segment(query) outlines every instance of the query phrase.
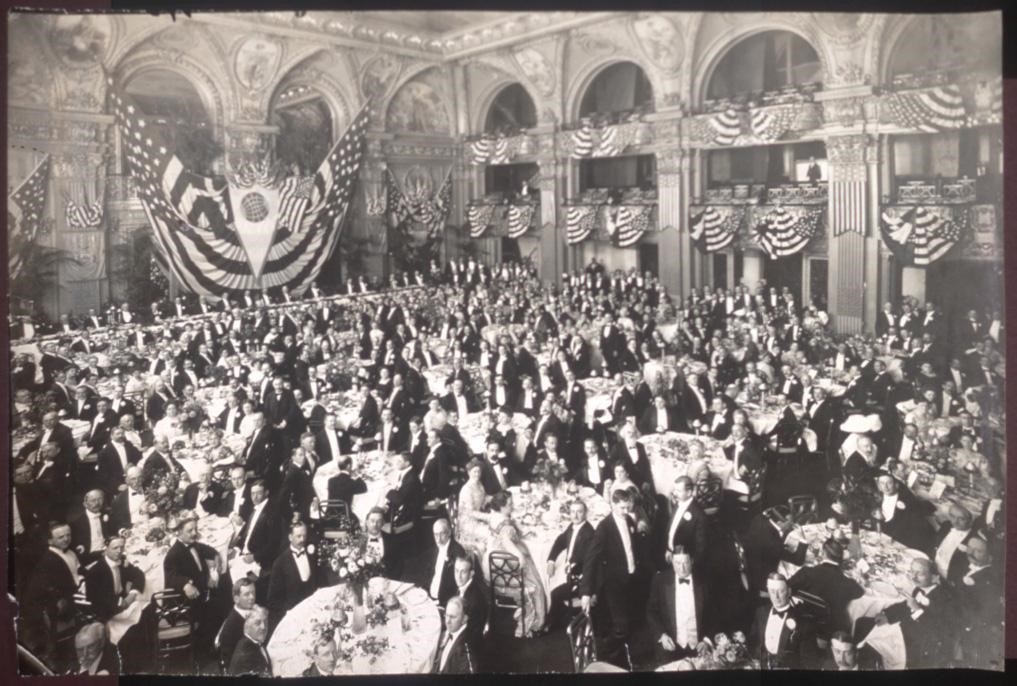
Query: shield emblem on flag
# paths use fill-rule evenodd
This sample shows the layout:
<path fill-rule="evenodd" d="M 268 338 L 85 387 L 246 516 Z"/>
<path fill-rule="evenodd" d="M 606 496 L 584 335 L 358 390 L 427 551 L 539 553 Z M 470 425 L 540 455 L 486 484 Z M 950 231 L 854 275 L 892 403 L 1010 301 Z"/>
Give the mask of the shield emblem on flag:
<path fill-rule="evenodd" d="M 230 186 L 229 197 L 238 238 L 245 252 L 255 278 L 260 278 L 274 239 L 280 204 L 280 189 L 255 183 L 249 187 Z"/>

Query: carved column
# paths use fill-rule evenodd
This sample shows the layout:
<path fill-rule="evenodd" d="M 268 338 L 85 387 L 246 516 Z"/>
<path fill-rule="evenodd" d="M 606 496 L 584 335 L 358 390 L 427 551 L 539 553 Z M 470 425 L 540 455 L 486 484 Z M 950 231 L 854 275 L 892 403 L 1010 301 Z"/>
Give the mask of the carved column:
<path fill-rule="evenodd" d="M 686 245 L 685 234 L 682 230 L 683 222 L 682 216 L 685 206 L 683 197 L 688 160 L 684 150 L 676 148 L 657 151 L 658 198 L 657 219 L 660 231 L 659 244 L 660 276 L 663 285 L 670 294 L 683 296 L 688 289 L 689 253 Z"/>
<path fill-rule="evenodd" d="M 866 237 L 869 232 L 868 199 L 868 181 L 869 171 L 866 159 L 866 150 L 869 145 L 869 137 L 865 135 L 847 135 L 828 138 L 826 142 L 830 171 L 828 218 L 830 247 L 829 256 L 828 303 L 835 331 L 848 334 L 861 332 L 864 324 L 865 314 L 864 294 L 868 286 L 866 279 Z"/>
<path fill-rule="evenodd" d="M 539 269 L 541 279 L 549 283 L 554 283 L 565 268 L 565 245 L 564 237 L 558 229 L 557 208 L 566 187 L 567 165 L 561 163 L 553 157 L 543 157 L 537 160 L 540 170 L 539 182 L 540 198 L 540 253 Z"/>

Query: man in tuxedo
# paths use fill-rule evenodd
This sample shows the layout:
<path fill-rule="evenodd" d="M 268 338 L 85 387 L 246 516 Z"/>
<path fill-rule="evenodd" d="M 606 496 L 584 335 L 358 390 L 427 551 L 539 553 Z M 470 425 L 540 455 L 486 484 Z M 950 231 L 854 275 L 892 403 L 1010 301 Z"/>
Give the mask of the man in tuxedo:
<path fill-rule="evenodd" d="M 229 476 L 231 489 L 224 493 L 220 501 L 219 516 L 230 517 L 238 528 L 245 522 L 253 507 L 250 496 L 250 487 L 246 478 L 246 472 L 243 467 L 237 466 L 230 469 Z"/>
<path fill-rule="evenodd" d="M 98 453 L 96 466 L 98 475 L 98 482 L 111 500 L 125 480 L 126 472 L 130 467 L 138 465 L 142 458 L 140 451 L 132 444 L 125 440 L 125 431 L 117 425 L 110 432 L 110 440 Z"/>
<path fill-rule="evenodd" d="M 212 466 L 207 464 L 199 464 L 195 472 L 195 481 L 186 487 L 184 493 L 184 507 L 197 512 L 199 516 L 216 515 L 221 511 L 222 503 L 222 493 L 220 485 L 212 479 Z"/>
<path fill-rule="evenodd" d="M 105 510 L 105 496 L 102 490 L 92 489 L 85 494 L 83 500 L 83 509 L 70 518 L 69 522 L 72 532 L 72 546 L 83 564 L 87 564 L 99 558 L 105 547 L 106 538 L 115 533 L 108 514 Z"/>
<path fill-rule="evenodd" d="M 610 478 L 608 471 L 608 462 L 603 450 L 594 436 L 586 435 L 582 443 L 582 454 L 575 458 L 575 466 L 573 472 L 573 478 L 579 483 L 593 488 L 599 491 L 605 479 Z"/>
<path fill-rule="evenodd" d="M 233 583 L 232 588 L 233 606 L 221 626 L 215 638 L 215 646 L 218 653 L 220 664 L 229 665 L 237 643 L 243 635 L 245 621 L 251 610 L 255 607 L 256 599 L 255 581 L 247 577 L 242 577 Z"/>
<path fill-rule="evenodd" d="M 214 633 L 220 625 L 224 613 L 220 613 L 219 592 L 222 586 L 221 577 L 224 571 L 223 561 L 215 549 L 197 541 L 198 534 L 196 519 L 189 519 L 180 525 L 177 538 L 163 559 L 163 569 L 166 588 L 182 593 L 190 604 L 195 625 L 195 647 L 199 652 L 212 647 Z"/>
<path fill-rule="evenodd" d="M 254 431 L 242 457 L 239 461 L 245 465 L 249 480 L 263 480 L 269 489 L 273 491 L 277 489 L 281 479 L 285 451 L 279 448 L 272 434 L 272 429 L 267 425 L 265 415 L 259 412 L 252 415 L 253 419 Z"/>
<path fill-rule="evenodd" d="M 745 534 L 742 538 L 745 561 L 745 571 L 750 594 L 755 597 L 764 597 L 769 586 L 767 582 L 768 574 L 779 566 L 781 561 L 787 561 L 800 566 L 804 564 L 807 546 L 798 543 L 793 546 L 785 543 L 790 530 L 789 522 L 781 518 L 776 511 L 768 509 L 752 519 Z"/>
<path fill-rule="evenodd" d="M 407 550 L 402 544 L 408 544 L 412 549 L 412 530 L 420 519 L 424 503 L 424 492 L 420 479 L 410 463 L 409 455 L 405 453 L 397 453 L 391 458 L 396 475 L 395 485 L 387 493 L 385 499 L 385 507 L 388 519 L 386 526 L 387 532 L 397 535 L 401 550 Z"/>
<path fill-rule="evenodd" d="M 610 411 L 616 425 L 620 425 L 624 423 L 628 417 L 636 415 L 635 403 L 635 399 L 631 391 L 625 383 L 623 374 L 617 373 L 614 377 L 616 387 L 612 395 L 611 406 Z"/>
<path fill-rule="evenodd" d="M 385 511 L 378 507 L 374 507 L 367 514 L 364 523 L 364 534 L 367 540 L 367 547 L 374 551 L 375 556 L 380 559 L 387 578 L 397 579 L 401 577 L 402 570 L 401 559 L 398 554 L 393 536 L 383 530 L 385 519 Z"/>
<path fill-rule="evenodd" d="M 71 528 L 63 522 L 54 522 L 48 526 L 48 547 L 41 555 L 27 583 L 26 592 L 20 597 L 24 635 L 22 640 L 29 649 L 40 654 L 47 652 L 54 632 L 59 625 L 69 623 L 74 616 L 74 596 L 81 578 L 79 558 L 71 548 L 72 535 Z"/>
<path fill-rule="evenodd" d="M 711 402 L 710 409 L 702 418 L 697 433 L 702 433 L 718 440 L 724 440 L 730 435 L 731 427 L 730 419 L 726 408 L 722 398 L 719 396 L 713 398 Z M 693 429 L 696 425 L 693 421 Z"/>
<path fill-rule="evenodd" d="M 315 642 L 312 653 L 312 664 L 300 674 L 304 677 L 317 677 L 332 676 L 338 661 L 338 651 L 336 642 L 332 639 L 322 638 Z"/>
<path fill-rule="evenodd" d="M 601 659 L 616 665 L 628 667 L 624 649 L 631 636 L 638 613 L 635 607 L 636 587 L 644 568 L 642 540 L 637 536 L 635 523 L 631 515 L 633 504 L 632 494 L 624 489 L 613 492 L 611 499 L 612 513 L 598 524 L 584 563 L 580 587 L 582 608 L 585 613 L 590 612 L 594 598 L 598 599 L 602 617 L 598 632 L 602 640 Z"/>
<path fill-rule="evenodd" d="M 296 448 L 291 453 L 291 458 L 286 466 L 281 485 L 278 492 L 277 503 L 278 507 L 277 513 L 287 524 L 298 519 L 307 522 L 310 518 L 311 504 L 316 497 L 311 475 L 308 470 L 307 455 L 302 449 Z"/>
<path fill-rule="evenodd" d="M 312 593 L 317 586 L 314 576 L 316 557 L 307 549 L 308 525 L 302 521 L 290 525 L 288 534 L 289 546 L 277 557 L 272 565 L 269 584 L 267 602 L 270 613 L 270 625 L 275 627 L 284 615 Z"/>
<path fill-rule="evenodd" d="M 321 464 L 336 460 L 342 455 L 349 454 L 352 450 L 352 442 L 348 434 L 339 425 L 338 419 L 335 414 L 330 413 L 325 415 L 323 428 L 315 436 L 315 452 L 318 456 Z"/>
<path fill-rule="evenodd" d="M 124 539 L 117 534 L 107 539 L 103 555 L 86 567 L 84 572 L 86 596 L 97 619 L 104 623 L 131 605 L 145 589 L 145 578 L 140 569 L 126 562 L 123 552 L 124 548 Z"/>
<path fill-rule="evenodd" d="M 465 557 L 466 553 L 460 544 L 453 539 L 450 525 L 447 519 L 442 518 L 435 521 L 432 528 L 433 534 L 433 545 L 428 548 L 422 556 L 417 570 L 419 577 L 418 585 L 427 590 L 429 595 L 439 606 L 443 606 L 452 596 L 456 595 L 457 589 L 454 572 L 454 560 L 458 557 Z"/>
<path fill-rule="evenodd" d="M 445 628 L 439 640 L 432 667 L 432 674 L 474 674 L 474 666 L 471 653 L 469 638 L 467 634 L 469 619 L 465 611 L 463 599 L 458 596 L 452 595 L 444 605 L 445 609 Z"/>
<path fill-rule="evenodd" d="M 76 663 L 70 674 L 84 676 L 117 676 L 120 670 L 115 647 L 108 641 L 107 628 L 99 622 L 92 622 L 82 627 L 75 635 L 74 644 Z"/>
<path fill-rule="evenodd" d="M 152 449 L 140 464 L 142 469 L 143 481 L 146 487 L 151 485 L 170 472 L 175 473 L 178 477 L 187 473 L 184 467 L 173 457 L 169 440 L 165 435 L 156 438 Z"/>
<path fill-rule="evenodd" d="M 351 476 L 350 471 L 352 464 L 351 457 L 339 457 L 337 464 L 338 473 L 327 481 L 327 496 L 329 501 L 338 500 L 346 503 L 350 510 L 352 518 L 352 506 L 354 495 L 367 493 L 367 486 L 363 479 Z"/>
<path fill-rule="evenodd" d="M 230 661 L 228 671 L 231 676 L 241 676 L 252 675 L 260 677 L 272 677 L 271 661 L 265 647 L 268 634 L 268 610 L 261 606 L 255 605 L 248 614 L 244 624 L 243 635 L 239 638 Z"/>
<path fill-rule="evenodd" d="M 781 574 L 774 572 L 767 577 L 766 586 L 771 605 L 758 607 L 749 637 L 750 652 L 760 660 L 761 668 L 765 670 L 810 668 L 815 645 L 813 630 L 807 616 L 800 607 L 792 603 L 791 591 L 787 579 Z"/>
<path fill-rule="evenodd" d="M 272 379 L 272 386 L 266 396 L 264 404 L 264 411 L 267 424 L 274 429 L 291 444 L 296 444 L 295 438 L 300 434 L 302 417 L 300 409 L 291 391 L 285 388 L 284 378 L 277 376 Z"/>
<path fill-rule="evenodd" d="M 883 663 L 880 654 L 870 646 L 864 643 L 856 643 L 847 631 L 835 631 L 832 635 L 830 641 L 830 652 L 822 666 L 823 670 L 850 671 L 871 671 L 883 669 Z"/>
<path fill-rule="evenodd" d="M 481 467 L 481 481 L 487 494 L 492 495 L 506 491 L 511 487 L 519 485 L 524 478 L 522 472 L 528 467 L 532 469 L 532 465 L 521 466 L 507 456 L 496 439 L 491 438 L 487 442 L 483 461 L 472 461 L 466 469 L 470 469 L 475 463 Z"/>
<path fill-rule="evenodd" d="M 488 599 L 489 590 L 483 580 L 475 572 L 473 555 L 462 556 L 454 559 L 454 575 L 458 596 L 462 599 L 463 607 L 467 620 L 466 637 L 474 656 L 478 656 L 482 654 L 483 637 L 489 614 Z"/>
<path fill-rule="evenodd" d="M 239 434 L 241 422 L 244 416 L 242 408 L 242 401 L 243 397 L 239 394 L 231 394 L 227 400 L 227 406 L 222 412 L 217 419 L 217 426 L 228 436 Z"/>
<path fill-rule="evenodd" d="M 654 647 L 654 665 L 659 665 L 696 654 L 696 647 L 701 637 L 710 636 L 712 632 L 706 612 L 708 596 L 705 578 L 693 573 L 693 558 L 681 547 L 676 547 L 670 558 L 669 569 L 658 572 L 652 579 L 647 607 L 647 619 L 650 637 L 657 638 Z"/>
<path fill-rule="evenodd" d="M 260 481 L 253 481 L 250 486 L 251 513 L 231 542 L 230 558 L 240 557 L 247 565 L 256 562 L 260 571 L 269 569 L 278 551 L 280 537 L 277 504 L 270 500 L 265 484 Z M 257 589 L 259 600 L 267 590 L 267 575 L 260 575 Z"/>
<path fill-rule="evenodd" d="M 652 488 L 653 476 L 645 447 L 637 441 L 636 430 L 632 425 L 625 425 L 620 430 L 620 440 L 611 451 L 609 462 L 613 470 L 613 465 L 620 462 L 625 465 L 627 471 L 635 484 L 641 488 L 647 484 Z"/>
<path fill-rule="evenodd" d="M 441 401 L 441 407 L 447 412 L 457 411 L 460 417 L 464 417 L 469 413 L 475 412 L 479 409 L 475 400 L 466 393 L 464 384 L 462 379 L 457 378 L 452 383 L 452 390 L 444 396 Z"/>
<path fill-rule="evenodd" d="M 817 565 L 801 567 L 788 581 L 793 592 L 803 591 L 818 597 L 824 601 L 828 609 L 828 621 L 815 627 L 817 636 L 828 641 L 832 632 L 840 631 L 849 632 L 853 629 L 853 622 L 848 613 L 848 606 L 850 602 L 864 595 L 864 589 L 856 582 L 845 575 L 841 567 L 844 555 L 843 545 L 833 539 L 827 539 L 822 546 L 822 559 Z"/>
<path fill-rule="evenodd" d="M 956 588 L 960 586 L 968 567 L 967 550 L 967 545 L 975 535 L 973 515 L 961 505 L 956 503 L 951 503 L 948 510 L 949 524 L 943 525 L 937 535 L 937 539 L 932 557 L 935 563 L 940 578 L 945 580 Z"/>
<path fill-rule="evenodd" d="M 648 407 L 641 417 L 639 429 L 644 434 L 662 433 L 670 431 L 679 431 L 677 422 L 671 409 L 667 407 L 664 396 L 658 395 L 654 397 L 652 407 Z"/>
<path fill-rule="evenodd" d="M 582 500 L 576 499 L 569 504 L 569 526 L 557 536 L 549 552 L 547 560 L 548 579 L 554 579 L 558 565 L 558 558 L 562 557 L 561 564 L 565 565 L 564 582 L 551 590 L 550 602 L 545 626 L 549 632 L 560 628 L 574 612 L 574 601 L 579 599 L 584 563 L 593 540 L 594 528 L 587 520 L 587 506 Z"/>
<path fill-rule="evenodd" d="M 675 478 L 671 495 L 669 508 L 661 508 L 662 515 L 669 516 L 667 528 L 662 530 L 666 533 L 659 562 L 670 564 L 675 550 L 682 549 L 697 567 L 704 562 L 708 540 L 708 525 L 706 516 L 699 504 L 694 501 L 695 485 L 690 477 L 683 475 Z M 660 569 L 668 569 L 662 563 Z"/>
<path fill-rule="evenodd" d="M 969 540 L 967 546 L 967 568 L 956 587 L 957 607 L 960 611 L 963 629 L 960 633 L 960 643 L 967 666 L 999 669 L 1003 640 L 1003 605 L 1000 601 L 1003 593 L 1003 569 L 996 562 L 992 547 L 983 535 L 979 534 Z"/>
<path fill-rule="evenodd" d="M 375 437 L 378 449 L 388 452 L 402 452 L 407 448 L 409 436 L 407 427 L 396 420 L 394 411 L 390 408 L 384 408 L 381 412 L 381 424 Z"/>
<path fill-rule="evenodd" d="M 899 623 L 903 635 L 907 659 L 906 667 L 910 669 L 937 668 L 947 667 L 953 656 L 952 650 L 948 650 L 956 616 L 954 598 L 950 590 L 939 582 L 933 561 L 918 557 L 911 562 L 910 577 L 915 586 L 911 596 L 905 600 L 886 607 L 875 619 L 875 625 Z M 858 634 L 869 622 L 859 621 Z"/>
<path fill-rule="evenodd" d="M 709 409 L 706 399 L 699 386 L 698 379 L 698 375 L 694 373 L 689 373 L 686 377 L 683 396 L 681 400 L 681 405 L 682 419 L 687 425 L 691 425 L 695 420 L 701 420 Z"/>
<path fill-rule="evenodd" d="M 882 521 L 882 531 L 905 546 L 923 551 L 931 551 L 935 534 L 926 518 L 927 508 L 922 506 L 914 495 L 892 475 L 882 471 L 878 476 L 876 482 L 881 496 L 879 508 Z"/>

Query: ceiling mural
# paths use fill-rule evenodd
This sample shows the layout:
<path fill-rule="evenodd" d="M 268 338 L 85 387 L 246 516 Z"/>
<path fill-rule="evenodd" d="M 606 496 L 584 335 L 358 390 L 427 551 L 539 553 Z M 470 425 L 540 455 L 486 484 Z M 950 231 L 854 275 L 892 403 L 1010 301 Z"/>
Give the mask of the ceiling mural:
<path fill-rule="evenodd" d="M 555 93 L 556 81 L 554 69 L 551 63 L 543 53 L 532 46 L 515 52 L 515 59 L 526 78 L 531 82 L 541 95 L 546 97 Z"/>
<path fill-rule="evenodd" d="M 386 128 L 391 131 L 409 133 L 438 134 L 448 135 L 451 131 L 450 119 L 446 107 L 449 98 L 446 87 L 437 69 L 428 69 L 401 86 L 389 104 L 386 117 Z"/>
<path fill-rule="evenodd" d="M 380 54 L 379 56 L 369 61 L 363 70 L 361 78 L 361 89 L 366 98 L 381 98 L 386 94 L 396 81 L 402 69 L 402 62 L 397 56 L 386 54 Z"/>
<path fill-rule="evenodd" d="M 283 47 L 281 43 L 276 40 L 261 36 L 253 36 L 244 40 L 236 50 L 233 60 L 233 68 L 237 81 L 250 91 L 259 91 L 272 81 L 276 74 L 282 61 Z"/>
<path fill-rule="evenodd" d="M 109 49 L 113 38 L 113 21 L 111 17 L 99 14 L 65 15 L 48 17 L 47 43 L 62 67 L 73 69 L 90 69 L 95 67 L 103 58 Z"/>
<path fill-rule="evenodd" d="M 632 28 L 638 38 L 638 43 L 653 64 L 668 73 L 676 73 L 682 64 L 684 50 L 684 44 L 678 30 L 672 22 L 664 16 L 656 15 L 650 15 L 632 21 Z"/>

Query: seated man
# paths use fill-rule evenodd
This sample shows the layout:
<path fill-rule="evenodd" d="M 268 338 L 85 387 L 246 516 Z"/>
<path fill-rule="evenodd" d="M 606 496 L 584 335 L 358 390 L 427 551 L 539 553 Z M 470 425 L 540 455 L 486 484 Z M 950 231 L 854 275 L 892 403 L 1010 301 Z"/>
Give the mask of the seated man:
<path fill-rule="evenodd" d="M 223 666 L 228 666 L 237 643 L 243 634 L 245 621 L 256 602 L 255 593 L 255 583 L 253 579 L 245 577 L 234 582 L 232 591 L 233 601 L 233 606 L 220 628 L 215 640 L 220 662 Z"/>
<path fill-rule="evenodd" d="M 830 644 L 830 650 L 822 666 L 823 670 L 852 671 L 864 671 L 881 670 L 883 666 L 882 659 L 878 652 L 863 642 L 857 644 L 847 632 L 838 630 L 831 635 Z"/>
<path fill-rule="evenodd" d="M 843 546 L 834 539 L 828 539 L 822 545 L 822 560 L 814 566 L 803 566 L 788 580 L 793 591 L 803 591 L 816 596 L 824 601 L 828 610 L 828 620 L 816 627 L 818 636 L 823 639 L 828 639 L 832 631 L 840 631 L 850 633 L 853 623 L 848 613 L 848 606 L 850 602 L 864 595 L 864 589 L 855 581 L 844 574 L 841 567 L 844 556 Z"/>
<path fill-rule="evenodd" d="M 48 526 L 48 548 L 40 557 L 28 581 L 24 596 L 19 598 L 23 615 L 24 643 L 33 653 L 42 654 L 50 645 L 51 633 L 62 623 L 66 624 L 72 621 L 74 616 L 74 597 L 81 579 L 78 556 L 70 548 L 72 535 L 70 526 L 56 521 Z"/>
<path fill-rule="evenodd" d="M 324 638 L 318 640 L 313 646 L 312 664 L 302 672 L 301 676 L 306 677 L 313 677 L 332 676 L 334 670 L 336 666 L 338 655 L 337 646 L 335 640 Z"/>
<path fill-rule="evenodd" d="M 707 592 L 705 579 L 693 574 L 693 561 L 690 554 L 678 545 L 670 556 L 671 569 L 659 572 L 653 577 L 647 608 L 647 618 L 651 637 L 656 638 L 654 649 L 654 664 L 659 665 L 694 655 L 701 636 L 711 636 L 711 631 L 706 614 L 707 608 Z"/>
<path fill-rule="evenodd" d="M 230 661 L 228 672 L 232 676 L 252 675 L 262 677 L 272 677 L 271 661 L 265 648 L 268 632 L 268 610 L 256 604 L 249 612 L 244 624 L 243 635 L 239 638 Z"/>
<path fill-rule="evenodd" d="M 145 587 L 145 578 L 142 571 L 124 560 L 124 539 L 117 534 L 106 540 L 104 553 L 100 558 L 86 567 L 84 575 L 86 587 L 86 596 L 97 619 L 104 622 L 126 609 L 140 597 Z"/>
<path fill-rule="evenodd" d="M 445 604 L 445 617 L 446 629 L 442 632 L 435 654 L 432 673 L 439 674 L 472 674 L 474 670 L 470 646 L 466 633 L 468 622 L 468 618 L 464 609 L 463 600 L 458 596 L 451 596 Z"/>
<path fill-rule="evenodd" d="M 564 583 L 552 588 L 546 626 L 550 632 L 559 628 L 569 616 L 575 612 L 571 609 L 578 606 L 580 585 L 582 578 L 583 565 L 592 543 L 594 529 L 587 519 L 587 505 L 581 500 L 577 499 L 569 504 L 569 526 L 556 538 L 549 552 L 547 561 L 548 579 L 554 580 L 558 557 L 562 556 Z"/>
<path fill-rule="evenodd" d="M 771 606 L 761 606 L 756 612 L 749 638 L 750 654 L 757 655 L 763 670 L 784 669 L 809 668 L 810 649 L 816 647 L 811 627 L 804 612 L 792 602 L 790 587 L 785 577 L 778 573 L 772 573 L 768 576 L 766 584 Z"/>
<path fill-rule="evenodd" d="M 94 622 L 83 626 L 75 635 L 74 644 L 78 664 L 68 674 L 81 675 L 102 675 L 115 676 L 120 673 L 120 666 L 115 647 L 108 641 L 106 628 L 100 623 Z"/>
<path fill-rule="evenodd" d="M 221 610 L 220 578 L 225 570 L 223 561 L 215 549 L 198 541 L 197 519 L 189 519 L 180 524 L 176 540 L 170 548 L 163 561 L 165 587 L 182 593 L 190 604 L 195 625 L 195 643 L 197 651 L 212 649 L 214 635 L 221 623 L 225 612 Z"/>
<path fill-rule="evenodd" d="M 454 576 L 458 594 L 463 602 L 463 607 L 467 620 L 467 640 L 475 656 L 480 656 L 485 628 L 487 624 L 489 612 L 488 601 L 488 588 L 481 577 L 475 573 L 474 564 L 474 558 L 470 555 L 462 557 L 457 557 L 454 562 Z"/>

